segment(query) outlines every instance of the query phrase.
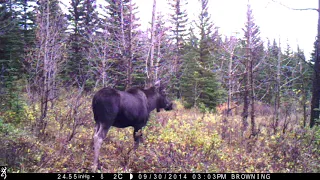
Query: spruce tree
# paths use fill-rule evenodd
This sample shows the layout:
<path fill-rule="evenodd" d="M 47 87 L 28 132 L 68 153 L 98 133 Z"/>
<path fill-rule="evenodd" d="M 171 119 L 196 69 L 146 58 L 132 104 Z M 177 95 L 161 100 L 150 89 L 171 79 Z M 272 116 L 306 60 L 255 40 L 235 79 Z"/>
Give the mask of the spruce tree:
<path fill-rule="evenodd" d="M 169 2 L 170 8 L 172 12 L 170 15 L 170 21 L 172 25 L 172 35 L 171 39 L 172 39 L 174 45 L 172 53 L 172 68 L 171 72 L 170 72 L 172 76 L 171 81 L 171 92 L 178 98 L 180 98 L 181 94 L 180 82 L 181 72 L 180 68 L 183 62 L 182 63 L 182 59 L 184 52 L 183 50 L 184 46 L 184 41 L 185 37 L 187 34 L 188 17 L 187 13 L 185 9 L 187 2 L 186 0 L 170 0 Z"/>
<path fill-rule="evenodd" d="M 32 47 L 34 39 L 34 18 L 31 13 L 34 8 L 31 5 L 31 1 L 23 0 L 16 0 L 14 1 L 6 1 L 0 4 L 0 92 L 1 106 L 0 104 L 2 110 L 9 109 L 16 111 L 18 117 L 18 111 L 22 110 L 20 106 L 21 99 L 19 96 L 19 91 L 21 90 L 22 84 L 17 84 L 19 79 L 23 78 L 26 74 L 25 68 L 25 64 L 23 62 L 24 57 L 24 53 L 28 48 Z"/>
<path fill-rule="evenodd" d="M 65 81 L 71 83 L 75 83 L 79 86 L 85 86 L 91 89 L 92 83 L 92 76 L 89 72 L 89 63 L 88 56 L 90 45 L 88 41 L 93 34 L 98 33 L 96 32 L 99 27 L 100 22 L 98 18 L 98 13 L 95 4 L 95 0 L 72 0 L 69 10 L 68 20 L 70 25 L 69 34 L 69 40 L 68 44 L 69 49 L 68 54 L 69 58 L 68 59 L 67 66 L 64 73 L 66 74 Z"/>
<path fill-rule="evenodd" d="M 207 108 L 212 110 L 221 102 L 222 96 L 222 90 L 216 78 L 216 75 L 213 71 L 213 67 L 209 65 L 214 61 L 214 56 L 211 55 L 211 53 L 215 48 L 214 39 L 213 24 L 210 19 L 210 15 L 208 13 L 208 0 L 201 0 L 201 11 L 199 16 L 199 20 L 196 31 L 200 32 L 198 40 L 192 29 L 191 31 L 185 58 L 184 60 L 183 67 L 182 89 L 183 91 L 182 95 L 186 102 L 186 107 L 199 106 L 203 109 Z"/>
<path fill-rule="evenodd" d="M 110 36 L 110 58 L 114 64 L 111 70 L 115 75 L 114 78 L 114 83 L 118 89 L 122 89 L 123 90 L 130 87 L 133 83 L 135 78 L 141 79 L 139 74 L 138 69 L 135 68 L 136 65 L 140 65 L 142 61 L 140 51 L 141 53 L 141 42 L 139 38 L 140 34 L 138 30 L 139 25 L 138 22 L 139 19 L 136 17 L 137 11 L 137 7 L 135 3 L 131 0 L 105 0 L 109 4 L 105 7 L 106 17 L 104 25 Z"/>
<path fill-rule="evenodd" d="M 208 12 L 208 0 L 200 0 L 201 6 L 201 11 L 198 17 L 199 21 L 197 24 L 197 27 L 200 32 L 199 49 L 198 48 L 199 57 L 198 61 L 201 67 L 199 73 L 200 77 L 200 82 L 202 85 L 202 90 L 200 95 L 199 100 L 210 109 L 214 109 L 217 106 L 221 99 L 220 94 L 221 96 L 220 88 L 217 80 L 216 75 L 213 71 L 212 63 L 215 57 L 211 53 L 217 49 L 218 49 L 217 44 L 214 43 L 216 39 L 217 34 L 214 28 L 214 24 L 211 21 L 211 16 Z"/>
<path fill-rule="evenodd" d="M 296 81 L 294 87 L 294 91 L 296 95 L 298 101 L 302 110 L 303 118 L 303 127 L 306 127 L 307 119 L 307 113 L 308 109 L 307 108 L 307 103 L 308 105 L 307 99 L 311 98 L 311 94 L 312 80 L 311 82 L 312 76 L 312 72 L 313 70 L 311 64 L 310 66 L 310 62 L 306 61 L 306 59 L 304 55 L 304 52 L 298 47 L 296 53 L 295 51 L 294 56 L 299 65 L 298 68 L 297 76 L 299 77 Z"/>
<path fill-rule="evenodd" d="M 181 88 L 181 92 L 184 105 L 187 108 L 195 107 L 197 106 L 200 93 L 199 88 L 199 68 L 197 62 L 199 58 L 199 54 L 197 51 L 199 42 L 192 29 L 190 29 L 190 34 L 187 42 L 185 48 L 186 52 L 183 58 L 184 60 L 182 66 Z"/>
<path fill-rule="evenodd" d="M 260 37 L 260 32 L 259 27 L 255 24 L 253 15 L 252 10 L 249 3 L 247 6 L 247 17 L 246 15 L 247 20 L 245 24 L 245 28 L 243 28 L 245 40 L 245 56 L 243 64 L 245 65 L 244 84 L 243 83 L 244 89 L 243 97 L 244 103 L 242 116 L 243 124 L 243 131 L 246 130 L 248 124 L 247 119 L 249 115 L 249 104 L 251 108 L 250 114 L 251 120 L 251 135 L 256 136 L 255 123 L 255 98 L 254 91 L 255 85 L 256 75 L 255 71 L 261 61 L 261 49 L 263 49 L 262 43 Z"/>
<path fill-rule="evenodd" d="M 274 96 L 277 86 L 276 81 L 277 81 L 276 76 L 277 78 L 277 68 L 278 54 L 279 48 L 277 44 L 275 38 L 272 43 L 268 40 L 267 47 L 267 54 L 266 61 L 263 65 L 263 71 L 259 71 L 258 76 L 257 83 L 261 85 L 259 87 L 256 91 L 257 98 L 268 104 L 272 105 L 275 101 Z"/>

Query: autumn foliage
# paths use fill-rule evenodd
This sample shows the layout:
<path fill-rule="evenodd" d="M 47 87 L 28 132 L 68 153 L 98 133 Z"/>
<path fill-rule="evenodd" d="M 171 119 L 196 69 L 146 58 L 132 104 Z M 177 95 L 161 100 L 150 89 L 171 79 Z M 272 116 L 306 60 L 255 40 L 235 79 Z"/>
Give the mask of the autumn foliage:
<path fill-rule="evenodd" d="M 176 101 L 176 109 L 169 112 L 163 111 L 159 113 L 153 112 L 147 125 L 144 129 L 144 144 L 139 147 L 137 151 L 133 151 L 133 139 L 132 134 L 133 128 L 120 129 L 116 128 L 111 128 L 102 146 L 100 157 L 103 172 L 320 172 L 320 131 L 318 127 L 312 129 L 302 128 L 301 121 L 291 121 L 285 133 L 280 132 L 273 134 L 271 116 L 257 116 L 257 125 L 259 132 L 257 136 L 249 138 L 250 132 L 240 132 L 241 118 L 238 114 L 229 119 L 220 114 L 202 113 L 196 109 L 184 109 L 180 102 Z M 94 128 L 91 107 L 91 94 L 82 96 L 78 99 L 66 98 L 75 96 L 65 93 L 64 97 L 58 100 L 48 113 L 48 123 L 43 137 L 37 138 L 34 134 L 34 123 L 38 111 L 37 106 L 33 107 L 24 106 L 23 121 L 17 125 L 10 123 L 11 114 L 1 114 L 0 129 L 2 139 L 0 143 L 1 163 L 9 167 L 9 172 L 91 172 L 93 157 L 92 137 Z"/>

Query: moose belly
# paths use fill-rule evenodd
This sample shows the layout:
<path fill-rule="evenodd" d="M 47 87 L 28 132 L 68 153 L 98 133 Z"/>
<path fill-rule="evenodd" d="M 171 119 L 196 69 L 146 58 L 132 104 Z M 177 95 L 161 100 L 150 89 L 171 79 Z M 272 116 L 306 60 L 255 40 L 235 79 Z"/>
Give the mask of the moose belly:
<path fill-rule="evenodd" d="M 112 126 L 120 128 L 123 128 L 131 126 L 137 126 L 135 125 L 140 124 L 144 122 L 145 117 L 140 117 L 136 115 L 130 114 L 121 113 L 119 114 L 118 114 Z"/>

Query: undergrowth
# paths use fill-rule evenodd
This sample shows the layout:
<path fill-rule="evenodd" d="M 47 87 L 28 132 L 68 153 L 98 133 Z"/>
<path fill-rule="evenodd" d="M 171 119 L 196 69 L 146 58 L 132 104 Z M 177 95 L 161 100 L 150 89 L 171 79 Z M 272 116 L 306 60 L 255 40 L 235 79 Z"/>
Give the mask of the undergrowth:
<path fill-rule="evenodd" d="M 320 131 L 319 126 L 311 129 L 301 127 L 301 124 L 294 121 L 290 122 L 286 132 L 279 131 L 275 135 L 271 126 L 271 116 L 257 116 L 257 123 L 259 131 L 257 136 L 249 138 L 249 132 L 241 133 L 241 116 L 236 116 L 227 118 L 219 114 L 203 113 L 196 109 L 184 109 L 180 101 L 175 101 L 176 109 L 172 111 L 152 112 L 147 126 L 143 129 L 144 141 L 136 151 L 133 150 L 133 128 L 118 129 L 112 127 L 109 131 L 101 149 L 100 160 L 102 167 L 101 172 L 320 172 Z M 19 124 L 10 123 L 11 114 L 2 113 L 0 117 L 0 131 L 2 139 L 0 143 L 0 165 L 7 165 L 10 172 L 90 172 L 93 160 L 92 135 L 94 126 L 91 109 L 91 95 L 82 96 L 83 103 L 79 106 L 76 114 L 72 114 L 72 104 L 65 97 L 58 100 L 49 111 L 47 117 L 48 123 L 44 135 L 40 138 L 34 135 L 34 124 L 38 114 L 37 106 L 30 107 L 25 104 L 23 108 L 23 115 Z M 71 136 L 75 115 L 81 123 L 77 126 L 73 136 Z"/>

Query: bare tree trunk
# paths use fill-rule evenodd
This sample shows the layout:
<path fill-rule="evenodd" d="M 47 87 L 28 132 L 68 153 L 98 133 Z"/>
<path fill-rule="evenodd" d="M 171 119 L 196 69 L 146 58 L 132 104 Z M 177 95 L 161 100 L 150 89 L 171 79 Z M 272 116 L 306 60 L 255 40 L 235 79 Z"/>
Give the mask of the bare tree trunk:
<path fill-rule="evenodd" d="M 107 28 L 105 28 L 105 29 L 101 34 L 101 36 L 94 35 L 92 34 L 88 35 L 86 41 L 91 44 L 90 45 L 91 48 L 87 49 L 89 50 L 86 56 L 89 62 L 90 69 L 91 73 L 95 75 L 97 80 L 95 86 L 99 86 L 100 81 L 103 88 L 104 87 L 111 84 L 112 78 L 108 78 L 108 71 L 113 64 L 109 59 L 110 55 L 109 34 L 107 30 Z"/>
<path fill-rule="evenodd" d="M 227 108 L 227 116 L 229 116 L 231 110 L 232 98 L 232 79 L 233 77 L 232 72 L 233 56 L 233 51 L 230 55 L 229 63 L 228 72 L 228 78 L 229 76 L 228 83 L 228 93 Z"/>
<path fill-rule="evenodd" d="M 250 38 L 249 36 L 247 40 L 247 44 L 246 51 L 247 49 L 246 56 L 247 54 L 246 63 L 246 70 L 244 80 L 244 101 L 242 117 L 243 128 L 242 130 L 243 132 L 246 131 L 248 125 L 248 121 L 247 120 L 249 112 L 248 113 L 249 107 L 249 96 L 250 78 L 250 68 L 249 70 L 251 53 L 250 42 Z"/>
<path fill-rule="evenodd" d="M 302 87 L 302 98 L 300 102 L 301 107 L 302 105 L 303 113 L 303 127 L 306 127 L 307 115 L 306 107 L 307 109 L 306 102 L 306 83 L 302 77 L 302 81 L 301 81 L 303 89 Z M 304 61 L 301 59 L 299 59 L 299 70 L 301 77 L 303 74 L 303 67 Z"/>
<path fill-rule="evenodd" d="M 125 80 L 125 87 L 126 89 L 130 87 L 129 80 L 129 76 L 128 76 L 130 73 L 129 67 L 131 62 L 129 56 L 128 58 L 127 46 L 125 37 L 124 20 L 124 9 L 123 2 L 124 1 L 120 0 L 120 12 L 121 26 L 121 34 L 122 48 L 119 49 L 122 49 L 122 57 L 124 62 L 126 66 L 126 74 L 127 76 Z M 131 33 L 130 31 L 129 33 Z"/>
<path fill-rule="evenodd" d="M 159 34 L 157 47 L 158 45 L 157 50 L 157 57 L 155 67 L 155 81 L 156 81 L 160 78 L 158 77 L 159 75 L 159 65 L 161 57 L 161 37 Z"/>
<path fill-rule="evenodd" d="M 318 2 L 318 7 L 319 5 L 317 12 L 318 10 L 318 34 L 316 48 L 316 57 L 314 67 L 313 84 L 312 93 L 311 108 L 310 127 L 311 128 L 316 124 L 316 120 L 319 119 L 319 110 L 320 92 L 320 41 L 320 0 Z"/>
<path fill-rule="evenodd" d="M 198 91 L 197 86 L 198 88 L 198 82 L 196 79 L 194 89 L 194 107 L 197 107 L 197 102 L 198 96 L 197 95 Z"/>
<path fill-rule="evenodd" d="M 106 59 L 107 55 L 106 51 L 107 45 L 105 44 L 102 49 L 103 49 L 103 56 L 101 60 L 102 62 L 102 74 L 101 72 L 102 78 L 102 86 L 105 87 L 106 87 L 106 68 L 107 70 L 106 65 L 107 67 L 106 63 Z"/>
<path fill-rule="evenodd" d="M 280 45 L 281 47 L 280 41 L 279 39 L 278 57 L 277 60 L 277 69 L 276 86 L 276 90 L 275 105 L 275 109 L 274 114 L 275 112 L 274 122 L 273 124 L 274 134 L 276 134 L 279 120 L 280 110 L 280 93 L 281 89 L 280 85 L 281 77 L 281 50 Z"/>
<path fill-rule="evenodd" d="M 253 59 L 251 55 L 250 62 L 250 89 L 251 93 L 250 91 L 251 97 L 251 135 L 254 136 L 256 135 L 255 124 L 255 103 L 254 98 L 255 100 L 254 95 L 254 84 L 253 67 Z"/>
<path fill-rule="evenodd" d="M 43 80 L 43 86 L 41 87 L 40 98 L 41 96 L 40 107 L 40 118 L 38 123 L 38 136 L 40 136 L 43 132 L 45 129 L 45 121 L 44 119 L 46 118 L 48 107 L 48 102 L 49 84 L 49 80 L 48 82 L 49 76 L 48 78 L 49 72 L 49 66 L 48 47 L 48 43 L 49 43 L 48 39 L 50 36 L 49 31 L 50 31 L 49 27 L 50 23 L 50 3 L 47 2 L 46 4 L 45 24 L 45 30 L 44 28 L 45 34 L 40 34 L 43 35 L 46 37 L 44 45 L 43 60 L 44 61 L 43 68 L 44 73 L 42 74 L 44 75 Z"/>
<path fill-rule="evenodd" d="M 225 48 L 228 52 L 230 55 L 229 63 L 228 68 L 228 91 L 227 108 L 227 115 L 228 117 L 231 113 L 232 98 L 233 90 L 233 85 L 232 83 L 234 79 L 233 72 L 233 60 L 234 56 L 235 46 L 237 42 L 236 38 L 235 37 L 231 37 L 230 39 L 230 43 L 229 48 Z"/>
<path fill-rule="evenodd" d="M 81 115 L 83 114 L 78 112 L 82 110 L 81 108 L 85 103 L 82 98 L 83 94 L 84 85 L 81 86 L 83 87 L 79 87 L 78 90 L 74 93 L 72 93 L 72 97 L 68 98 L 68 99 L 70 106 L 70 118 L 71 119 L 67 120 L 72 122 L 72 129 L 70 133 L 68 134 L 66 142 L 67 142 L 71 141 L 74 136 L 76 135 L 78 127 L 83 126 L 86 118 L 83 117 L 86 117 Z"/>
<path fill-rule="evenodd" d="M 126 87 L 127 89 L 131 87 L 132 83 L 132 62 L 133 58 L 132 47 L 133 40 L 132 39 L 133 21 L 133 15 L 132 10 L 133 12 L 132 5 L 132 0 L 130 0 L 130 5 L 129 9 L 130 13 L 130 17 L 129 34 L 129 39 L 128 50 L 128 55 L 127 70 L 127 80 Z"/>
<path fill-rule="evenodd" d="M 124 1 L 120 0 L 120 10 L 121 18 L 120 16 L 121 20 L 121 37 L 123 49 L 126 49 L 125 37 L 124 26 L 124 14 L 123 9 L 124 11 L 123 2 Z"/>
<path fill-rule="evenodd" d="M 38 101 L 40 106 L 40 114 L 36 121 L 36 133 L 38 137 L 41 137 L 45 130 L 47 122 L 46 118 L 49 104 L 50 102 L 52 107 L 54 100 L 57 94 L 56 89 L 57 84 L 56 79 L 58 73 L 60 62 L 63 61 L 63 55 L 64 45 L 60 42 L 62 38 L 62 33 L 64 30 L 61 24 L 62 16 L 54 14 L 51 9 L 52 5 L 50 1 L 44 0 L 39 1 L 40 5 L 37 10 L 37 16 L 36 20 L 38 25 L 36 32 L 36 40 L 37 48 L 31 48 L 29 53 L 25 56 L 26 63 L 29 63 L 30 67 L 29 69 L 26 69 L 32 78 L 29 79 L 28 85 L 31 89 L 33 95 L 32 99 Z"/>
<path fill-rule="evenodd" d="M 156 4 L 156 0 L 154 0 L 153 3 L 152 17 L 151 26 L 151 30 L 150 49 L 150 54 L 148 64 L 148 70 L 147 83 L 147 87 L 151 87 L 154 83 L 154 57 L 155 39 L 155 22 Z"/>

